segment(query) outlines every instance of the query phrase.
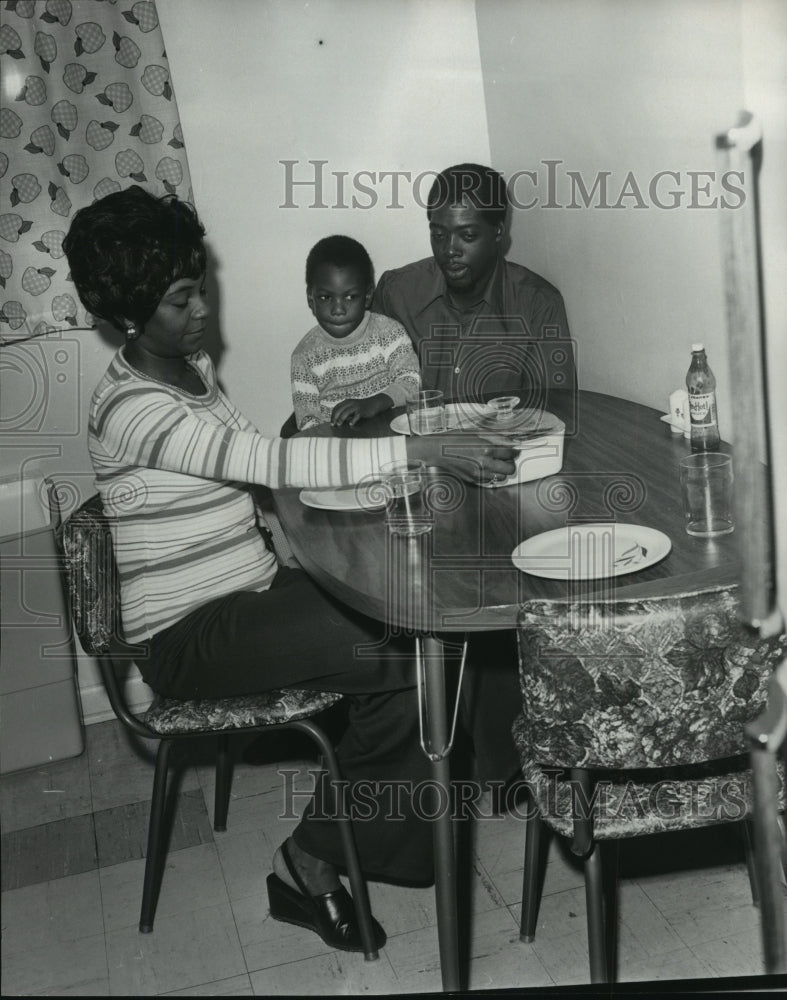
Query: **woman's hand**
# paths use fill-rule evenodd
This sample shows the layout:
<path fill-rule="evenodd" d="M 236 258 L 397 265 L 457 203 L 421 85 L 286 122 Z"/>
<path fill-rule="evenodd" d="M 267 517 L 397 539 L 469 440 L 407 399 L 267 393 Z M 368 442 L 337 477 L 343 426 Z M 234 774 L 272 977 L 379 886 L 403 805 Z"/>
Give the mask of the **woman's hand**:
<path fill-rule="evenodd" d="M 518 450 L 507 445 L 492 444 L 473 434 L 463 433 L 455 434 L 445 433 L 440 435 L 412 436 L 407 439 L 408 458 L 421 460 L 428 466 L 437 466 L 469 482 L 494 482 L 515 474 L 515 460 Z"/>
<path fill-rule="evenodd" d="M 379 393 L 374 396 L 363 399 L 348 399 L 336 405 L 333 409 L 331 415 L 331 425 L 336 426 L 346 425 L 353 426 L 361 420 L 369 418 L 393 406 L 392 398 L 385 393 Z"/>

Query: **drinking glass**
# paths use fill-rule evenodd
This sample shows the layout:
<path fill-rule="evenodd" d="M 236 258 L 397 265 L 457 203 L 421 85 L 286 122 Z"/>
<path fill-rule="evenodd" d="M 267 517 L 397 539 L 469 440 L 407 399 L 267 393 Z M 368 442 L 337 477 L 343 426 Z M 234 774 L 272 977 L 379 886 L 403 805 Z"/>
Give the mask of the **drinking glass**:
<path fill-rule="evenodd" d="M 381 467 L 380 476 L 386 501 L 386 521 L 390 532 L 396 535 L 417 536 L 432 530 L 432 516 L 424 501 L 424 488 L 426 473 L 424 463 L 415 459 L 385 464 Z"/>
<path fill-rule="evenodd" d="M 692 536 L 709 538 L 727 534 L 734 530 L 732 489 L 733 475 L 731 455 L 714 452 L 693 453 L 680 460 L 680 478 L 686 530 Z"/>
<path fill-rule="evenodd" d="M 511 419 L 515 416 L 514 412 L 520 401 L 518 396 L 505 396 L 492 399 L 486 404 L 498 422 L 503 423 Z"/>
<path fill-rule="evenodd" d="M 421 390 L 414 399 L 408 401 L 406 406 L 410 432 L 415 435 L 421 435 L 439 433 L 447 429 L 443 391 L 435 390 Z"/>

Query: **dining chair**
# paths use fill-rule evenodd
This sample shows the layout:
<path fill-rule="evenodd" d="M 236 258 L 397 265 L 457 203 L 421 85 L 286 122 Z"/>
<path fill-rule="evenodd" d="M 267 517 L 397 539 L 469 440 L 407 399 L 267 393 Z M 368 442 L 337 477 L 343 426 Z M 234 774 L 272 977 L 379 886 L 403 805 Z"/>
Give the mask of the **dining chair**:
<path fill-rule="evenodd" d="M 112 709 L 126 728 L 136 736 L 157 742 L 139 930 L 144 933 L 152 932 L 168 834 L 164 827 L 170 752 L 175 742 L 214 735 L 218 740 L 214 805 L 214 831 L 226 830 L 232 775 L 231 736 L 266 730 L 298 730 L 314 740 L 334 788 L 343 789 L 339 765 L 331 742 L 313 717 L 342 699 L 342 694 L 294 689 L 273 690 L 248 696 L 219 699 L 178 700 L 156 696 L 144 713 L 132 712 L 116 667 L 131 660 L 139 648 L 126 645 L 120 635 L 119 587 L 109 525 L 97 494 L 85 501 L 60 525 L 58 531 L 72 616 L 78 637 L 85 652 L 96 657 Z M 359 863 L 349 816 L 343 808 L 337 809 L 348 878 L 355 905 L 366 961 L 378 958 L 366 886 Z"/>
<path fill-rule="evenodd" d="M 761 931 L 765 970 L 769 974 L 787 974 L 787 926 L 785 921 L 787 856 L 787 844 L 783 819 L 778 810 L 779 774 L 779 754 L 783 761 L 787 745 L 787 658 L 776 670 L 770 680 L 767 703 L 763 712 L 745 726 L 752 774 L 754 808 L 752 821 L 754 829 L 754 864 L 760 891 L 759 902 Z"/>
<path fill-rule="evenodd" d="M 764 707 L 769 679 L 786 650 L 787 636 L 761 640 L 738 621 L 737 587 L 720 587 L 668 597 L 592 603 L 566 600 L 534 600 L 521 606 L 518 624 L 522 710 L 512 728 L 530 801 L 525 826 L 525 854 L 520 939 L 534 941 L 538 906 L 540 824 L 571 840 L 571 851 L 584 860 L 588 939 L 591 982 L 606 982 L 615 963 L 607 943 L 600 841 L 746 820 L 752 813 L 751 771 L 747 767 L 744 725 Z M 784 769 L 780 769 L 778 808 L 784 810 Z"/>

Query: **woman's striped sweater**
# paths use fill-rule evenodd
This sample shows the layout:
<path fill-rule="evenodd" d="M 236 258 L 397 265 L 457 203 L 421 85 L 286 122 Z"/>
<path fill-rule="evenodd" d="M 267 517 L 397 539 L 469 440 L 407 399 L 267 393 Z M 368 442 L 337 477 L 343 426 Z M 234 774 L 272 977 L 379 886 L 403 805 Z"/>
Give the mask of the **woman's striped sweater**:
<path fill-rule="evenodd" d="M 254 503 L 246 484 L 263 484 L 273 488 L 349 485 L 376 471 L 382 463 L 406 457 L 404 438 L 358 439 L 300 438 L 285 440 L 264 438 L 219 390 L 211 359 L 202 351 L 189 358 L 208 389 L 203 396 L 195 396 L 141 374 L 129 365 L 120 349 L 91 397 L 88 444 L 103 505 L 111 525 L 120 580 L 123 632 L 128 642 L 144 641 L 208 601 L 234 591 L 268 589 L 278 566 L 256 527 Z"/>

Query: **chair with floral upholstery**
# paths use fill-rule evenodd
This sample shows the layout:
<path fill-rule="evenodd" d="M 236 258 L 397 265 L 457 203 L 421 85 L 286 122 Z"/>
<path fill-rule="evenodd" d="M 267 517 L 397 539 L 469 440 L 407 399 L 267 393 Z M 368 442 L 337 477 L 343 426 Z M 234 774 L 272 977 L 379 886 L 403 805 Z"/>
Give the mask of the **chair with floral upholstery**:
<path fill-rule="evenodd" d="M 537 911 L 539 836 L 541 822 L 571 841 L 571 851 L 584 859 L 591 982 L 606 982 L 615 963 L 607 944 L 599 841 L 744 820 L 752 811 L 751 774 L 747 767 L 744 725 L 764 707 L 769 679 L 787 646 L 785 635 L 765 641 L 753 635 L 738 621 L 736 588 L 718 588 L 671 597 L 602 603 L 538 600 L 523 605 L 519 618 L 520 677 L 524 708 L 512 727 L 533 808 L 528 810 L 520 938 L 534 941 Z M 779 796 L 784 810 L 783 770 Z"/>
<path fill-rule="evenodd" d="M 158 742 L 148 833 L 148 843 L 139 931 L 152 932 L 165 848 L 164 816 L 170 752 L 175 741 L 214 734 L 218 739 L 214 809 L 214 830 L 226 831 L 232 769 L 229 742 L 231 735 L 272 728 L 297 730 L 308 735 L 317 745 L 334 788 L 342 788 L 340 771 L 331 741 L 311 718 L 343 698 L 341 694 L 292 689 L 276 690 L 253 696 L 185 701 L 156 697 L 143 714 L 133 714 L 116 672 L 116 664 L 133 659 L 134 649 L 120 639 L 119 591 L 110 530 L 97 494 L 77 508 L 58 529 L 74 625 L 84 650 L 97 658 L 111 706 L 120 721 L 135 735 Z M 350 820 L 343 809 L 338 810 L 345 860 L 367 961 L 377 957 L 367 891 L 358 860 Z"/>
<path fill-rule="evenodd" d="M 753 790 L 754 864 L 760 891 L 759 906 L 765 973 L 787 975 L 787 921 L 785 917 L 785 892 L 787 864 L 787 843 L 783 819 L 778 813 L 779 790 L 779 762 L 787 753 L 787 658 L 776 669 L 770 681 L 767 703 L 763 713 L 746 725 L 746 735 L 749 746 Z"/>

